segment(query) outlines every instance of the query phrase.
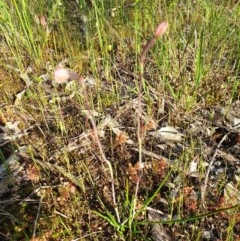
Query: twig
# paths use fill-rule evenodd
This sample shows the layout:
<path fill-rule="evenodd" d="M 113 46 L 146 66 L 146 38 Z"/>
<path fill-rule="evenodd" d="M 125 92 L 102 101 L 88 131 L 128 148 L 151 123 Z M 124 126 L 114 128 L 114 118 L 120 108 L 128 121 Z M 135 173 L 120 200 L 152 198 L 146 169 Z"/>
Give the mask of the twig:
<path fill-rule="evenodd" d="M 207 170 L 206 173 L 204 181 L 204 183 L 201 188 L 201 194 L 202 204 L 202 208 L 206 209 L 205 208 L 205 202 L 206 190 L 209 177 L 210 171 L 211 168 L 217 156 L 218 152 L 219 149 L 224 141 L 230 133 L 226 133 L 218 144 L 213 155 L 211 162 L 210 162 Z"/>
<path fill-rule="evenodd" d="M 38 210 L 36 218 L 34 222 L 33 233 L 32 238 L 35 238 L 36 234 L 37 222 L 39 218 L 41 205 L 42 203 L 43 196 L 41 196 L 38 207 Z"/>
<path fill-rule="evenodd" d="M 5 234 L 1 232 L 0 231 L 0 235 L 2 235 L 5 239 L 6 240 L 10 240 L 10 237 Z"/>

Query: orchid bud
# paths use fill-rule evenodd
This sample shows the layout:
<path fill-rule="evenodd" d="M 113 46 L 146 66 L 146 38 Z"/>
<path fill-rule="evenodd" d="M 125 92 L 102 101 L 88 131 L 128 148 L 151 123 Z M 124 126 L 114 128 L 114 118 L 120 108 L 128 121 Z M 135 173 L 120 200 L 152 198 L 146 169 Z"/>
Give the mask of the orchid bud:
<path fill-rule="evenodd" d="M 56 68 L 53 75 L 54 77 L 55 82 L 59 84 L 65 83 L 70 79 L 70 75 L 69 71 L 61 66 L 60 66 L 56 67 Z"/>
<path fill-rule="evenodd" d="M 75 72 L 67 69 L 60 65 L 58 66 L 57 66 L 55 70 L 53 76 L 54 74 L 54 79 L 56 83 L 60 84 L 65 83 L 69 80 L 81 80 L 81 76 L 80 76 Z"/>
<path fill-rule="evenodd" d="M 159 24 L 156 29 L 154 36 L 157 38 L 159 38 L 165 33 L 168 26 L 168 23 L 167 22 L 163 22 Z"/>

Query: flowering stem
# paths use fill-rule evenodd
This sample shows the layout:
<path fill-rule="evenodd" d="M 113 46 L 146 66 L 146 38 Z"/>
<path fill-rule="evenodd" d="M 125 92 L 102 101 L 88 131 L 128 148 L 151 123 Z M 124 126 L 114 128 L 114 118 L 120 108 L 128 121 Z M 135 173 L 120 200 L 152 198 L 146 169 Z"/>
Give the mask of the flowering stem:
<path fill-rule="evenodd" d="M 143 50 L 140 56 L 139 64 L 140 68 L 140 72 L 138 100 L 138 111 L 137 130 L 138 145 L 139 153 L 139 163 L 141 167 L 142 159 L 142 125 L 141 121 L 142 117 L 142 88 L 144 80 L 144 66 L 147 52 L 152 48 L 158 38 L 159 38 L 163 35 L 166 30 L 168 26 L 168 22 L 163 22 L 158 25 L 158 26 L 153 36 L 147 43 L 143 48 Z M 133 212 L 135 215 L 136 204 L 138 191 L 139 187 L 140 177 L 139 177 L 136 185 L 135 196 Z"/>

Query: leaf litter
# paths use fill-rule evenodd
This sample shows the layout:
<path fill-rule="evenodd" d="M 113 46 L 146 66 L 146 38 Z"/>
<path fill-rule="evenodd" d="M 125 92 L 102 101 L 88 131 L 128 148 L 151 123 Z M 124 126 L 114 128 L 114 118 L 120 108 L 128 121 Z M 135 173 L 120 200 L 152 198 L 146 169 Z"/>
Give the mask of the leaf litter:
<path fill-rule="evenodd" d="M 135 131 L 134 119 L 136 115 L 137 103 L 133 100 L 116 110 L 115 117 L 111 114 L 105 115 L 94 109 L 90 110 L 81 109 L 76 119 L 80 117 L 88 121 L 89 117 L 89 110 L 94 118 L 98 118 L 97 130 L 105 151 L 109 156 L 117 161 L 121 173 L 132 182 L 132 188 L 141 176 L 142 185 L 139 191 L 141 193 L 148 192 L 156 185 L 165 178 L 171 167 L 175 174 L 165 183 L 164 188 L 170 192 L 169 198 L 164 192 L 160 194 L 161 198 L 149 207 L 160 211 L 172 221 L 177 213 L 170 215 L 168 211 L 170 202 L 173 207 L 180 203 L 183 195 L 183 205 L 185 209 L 180 218 L 184 218 L 193 214 L 197 215 L 202 206 L 200 182 L 207 176 L 199 170 L 209 170 L 209 175 L 205 182 L 206 187 L 211 186 L 205 190 L 206 203 L 205 210 L 211 209 L 215 205 L 215 210 L 228 206 L 239 205 L 239 192 L 237 186 L 239 182 L 240 169 L 239 152 L 239 138 L 238 115 L 233 110 L 217 109 L 224 123 L 220 126 L 217 121 L 215 125 L 204 119 L 204 114 L 197 120 L 190 119 L 188 124 L 189 128 L 167 126 L 159 126 L 156 119 L 147 117 L 147 113 L 143 112 L 143 130 L 145 134 L 145 141 L 143 151 L 144 161 L 140 164 L 137 159 L 138 153 Z M 67 170 L 64 166 L 65 160 L 60 165 L 55 162 L 67 153 L 74 156 L 84 156 L 96 187 L 103 185 L 105 191 L 101 194 L 112 205 L 111 198 L 107 197 L 108 187 L 106 176 L 99 178 L 97 173 L 101 173 L 101 167 L 97 172 L 92 163 L 94 154 L 98 159 L 98 155 L 92 148 L 91 126 L 85 130 L 80 130 L 79 134 L 69 138 L 67 145 L 61 145 L 48 155 L 49 162 L 34 158 L 35 162 L 45 170 L 55 173 L 56 179 L 59 173 L 71 186 L 62 187 L 58 198 L 59 206 L 69 198 L 70 192 L 76 192 L 75 186 L 86 191 L 85 195 L 90 195 L 91 191 L 78 182 L 82 176 L 72 170 Z M 6 122 L 1 126 L 1 142 L 3 146 L 11 142 L 17 142 L 20 146 L 24 145 L 24 136 L 29 134 L 30 126 L 24 130 L 19 129 L 20 121 Z M 161 222 L 167 220 L 149 210 L 147 220 L 160 222 L 151 226 L 151 233 L 153 240 L 173 240 L 170 236 L 171 228 L 167 231 Z M 29 163 L 26 168 L 26 173 L 20 177 L 23 182 L 30 182 L 37 186 L 41 183 L 41 170 Z M 22 161 L 18 158 L 25 156 L 30 159 L 28 152 L 19 150 L 16 154 L 20 167 Z M 194 159 L 185 162 L 183 158 L 188 158 L 187 149 L 198 153 Z M 202 233 L 203 237 L 217 237 L 212 230 L 205 228 Z M 198 139 L 201 138 L 201 146 L 196 146 L 194 150 L 190 148 L 192 139 Z M 69 101 L 75 102 L 76 94 L 73 88 L 69 94 Z M 190 179 L 185 186 L 181 183 L 183 174 Z M 1 165 L 1 170 L 6 170 L 2 167 L 12 163 L 7 160 Z M 66 107 L 65 102 L 61 100 L 63 114 Z M 109 149 L 108 141 L 116 143 L 112 145 L 113 151 Z M 182 234 L 180 228 L 176 237 L 178 241 Z M 2 188 L 2 197 L 8 192 Z M 37 150 L 42 147 L 35 145 L 33 149 Z M 32 125 L 32 129 L 36 130 L 36 125 Z M 221 232 L 218 228 L 215 223 L 215 229 Z M 133 120 L 128 120 L 131 115 Z M 5 176 L 10 174 L 5 171 Z M 224 203 L 219 201 L 224 198 Z M 12 192 L 20 192 L 16 189 Z M 201 153 L 197 152 L 200 147 Z M 11 174 L 13 169 L 9 168 Z M 211 207 L 206 206 L 211 203 Z M 221 187 L 223 183 L 222 192 Z"/>

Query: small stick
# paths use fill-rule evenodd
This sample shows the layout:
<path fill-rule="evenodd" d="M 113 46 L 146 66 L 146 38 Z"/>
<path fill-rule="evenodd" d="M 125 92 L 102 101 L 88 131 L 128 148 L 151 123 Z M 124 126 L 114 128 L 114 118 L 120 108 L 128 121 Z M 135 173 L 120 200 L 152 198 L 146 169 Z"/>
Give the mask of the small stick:
<path fill-rule="evenodd" d="M 211 162 L 210 162 L 207 170 L 206 173 L 203 185 L 202 184 L 201 191 L 202 207 L 204 210 L 205 208 L 205 202 L 206 190 L 208 181 L 211 168 L 217 156 L 218 152 L 219 149 L 224 141 L 230 133 L 226 133 L 218 144 L 213 155 Z"/>
<path fill-rule="evenodd" d="M 37 223 L 39 218 L 41 206 L 43 198 L 43 195 L 42 195 L 39 202 L 38 209 L 38 210 L 35 221 L 34 222 L 33 233 L 32 238 L 34 239 L 36 235 L 36 233 Z"/>

